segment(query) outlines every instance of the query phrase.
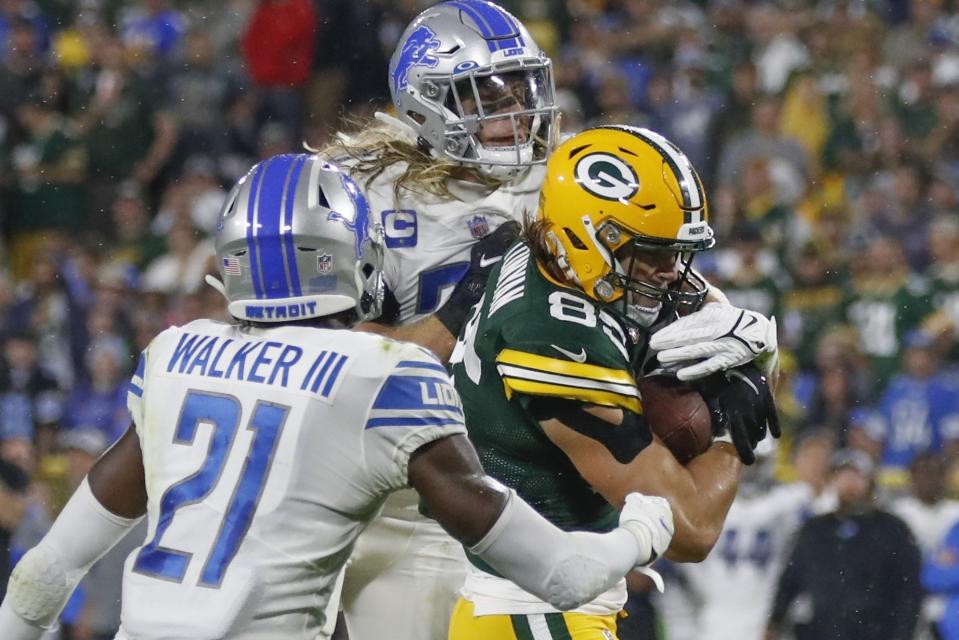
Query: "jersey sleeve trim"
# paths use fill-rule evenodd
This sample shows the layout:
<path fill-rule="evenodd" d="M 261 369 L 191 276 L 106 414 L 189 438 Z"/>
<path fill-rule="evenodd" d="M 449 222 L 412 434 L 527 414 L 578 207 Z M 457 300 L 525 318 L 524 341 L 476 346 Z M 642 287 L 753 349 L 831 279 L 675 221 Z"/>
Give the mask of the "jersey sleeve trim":
<path fill-rule="evenodd" d="M 129 384 L 129 391 L 138 397 L 142 397 L 143 393 L 144 378 L 145 372 L 145 352 L 141 352 L 138 360 L 138 364 Z"/>
<path fill-rule="evenodd" d="M 640 396 L 632 375 L 625 371 L 588 364 L 582 364 L 505 348 L 497 358 L 497 369 L 503 380 L 508 398 L 515 392 L 527 394 L 562 397 L 598 405 L 620 407 L 636 413 L 642 413 Z"/>
<path fill-rule="evenodd" d="M 386 378 L 370 409 L 365 428 L 441 426 L 462 424 L 464 419 L 461 402 L 445 369 L 437 363 L 418 360 L 405 360 L 398 362 L 392 374 Z"/>

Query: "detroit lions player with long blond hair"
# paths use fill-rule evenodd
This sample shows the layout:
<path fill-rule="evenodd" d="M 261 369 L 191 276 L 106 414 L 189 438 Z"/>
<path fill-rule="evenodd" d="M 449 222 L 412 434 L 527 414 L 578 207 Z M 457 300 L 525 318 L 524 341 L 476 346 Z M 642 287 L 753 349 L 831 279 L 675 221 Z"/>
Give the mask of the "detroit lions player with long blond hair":
<path fill-rule="evenodd" d="M 5 640 L 36 640 L 56 625 L 58 615 L 84 573 L 146 514 L 149 524 L 146 542 L 128 556 L 124 570 L 120 640 L 276 638 L 314 640 L 324 622 L 324 609 L 353 544 L 390 492 L 412 485 L 448 532 L 520 585 L 563 608 L 576 607 L 664 551 L 671 539 L 672 513 L 665 499 L 634 494 L 619 527 L 607 534 L 564 533 L 540 517 L 514 493 L 485 475 L 465 434 L 461 405 L 447 373 L 432 354 L 416 345 L 345 329 L 351 322 L 376 314 L 382 293 L 380 227 L 371 221 L 365 199 L 345 173 L 311 155 L 282 155 L 258 163 L 234 188 L 219 221 L 215 248 L 222 281 L 210 280 L 226 297 L 234 324 L 204 319 L 163 331 L 142 354 L 127 397 L 134 426 L 97 462 L 47 534 L 17 565 L 0 610 L 0 636 Z"/>
<path fill-rule="evenodd" d="M 489 271 L 518 234 L 524 211 L 535 209 L 545 161 L 554 142 L 557 127 L 550 62 L 518 20 L 494 4 L 480 0 L 455 0 L 435 5 L 418 16 L 403 33 L 390 64 L 389 81 L 397 117 L 377 114 L 378 121 L 350 136 L 344 135 L 319 153 L 345 167 L 364 191 L 375 220 L 383 225 L 385 236 L 384 278 L 387 288 L 383 317 L 364 328 L 423 345 L 446 361 L 468 312 L 481 295 Z M 438 640 L 444 637 L 457 592 L 466 574 L 463 549 L 433 521 L 420 514 L 414 492 L 397 492 L 387 502 L 382 515 L 361 537 L 345 575 L 342 605 L 352 640 Z"/>
<path fill-rule="evenodd" d="M 484 0 L 453 0 L 430 7 L 413 20 L 401 36 L 389 66 L 389 82 L 396 115 L 376 114 L 376 121 L 353 135 L 344 135 L 320 153 L 344 165 L 365 192 L 374 217 L 384 226 L 386 246 L 384 272 L 387 288 L 384 316 L 364 328 L 428 347 L 445 363 L 471 308 L 482 296 L 488 274 L 518 233 L 526 213 L 535 211 L 548 157 L 558 139 L 558 112 L 555 105 L 551 63 L 522 24 L 502 8 Z M 420 514 L 414 494 L 399 492 L 387 502 L 382 516 L 361 536 L 345 577 L 342 605 L 352 640 L 440 640 L 446 637 L 447 624 L 465 575 L 465 557 L 460 546 L 434 522 Z M 691 319 L 664 336 L 664 358 L 692 364 L 684 372 L 696 378 L 749 361 L 757 355 L 728 335 L 743 311 L 727 305 L 714 305 L 709 315 Z M 727 302 L 721 292 L 710 287 L 706 300 Z M 768 333 L 770 323 L 762 317 L 754 330 Z"/>

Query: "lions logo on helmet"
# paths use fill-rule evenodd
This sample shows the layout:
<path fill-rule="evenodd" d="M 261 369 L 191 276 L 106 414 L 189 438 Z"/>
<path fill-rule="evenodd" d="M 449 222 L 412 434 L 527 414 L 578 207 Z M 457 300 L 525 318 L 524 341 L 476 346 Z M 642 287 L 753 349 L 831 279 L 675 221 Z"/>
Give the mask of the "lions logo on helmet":
<path fill-rule="evenodd" d="M 557 267 L 589 296 L 604 304 L 622 300 L 628 316 L 635 316 L 636 300 L 649 300 L 698 307 L 706 293 L 706 284 L 691 269 L 692 254 L 711 248 L 715 242 L 708 220 L 707 204 L 699 178 L 686 156 L 664 137 L 648 129 L 620 126 L 589 129 L 569 139 L 556 149 L 548 163 L 537 217 L 547 228 L 546 243 Z M 622 263 L 623 249 L 628 246 L 644 251 L 674 253 L 682 268 L 678 281 L 667 287 L 631 278 L 631 265 Z"/>
<path fill-rule="evenodd" d="M 440 47 L 440 41 L 435 37 L 435 33 L 426 25 L 415 28 L 409 35 L 398 51 L 398 58 L 391 73 L 394 92 L 398 92 L 407 88 L 407 78 L 410 68 L 415 65 L 419 65 L 434 69 L 440 61 L 430 53 Z"/>
<path fill-rule="evenodd" d="M 214 246 L 223 281 L 208 276 L 207 281 L 227 297 L 230 312 L 235 318 L 265 322 L 279 322 L 327 316 L 354 308 L 361 320 L 378 316 L 383 294 L 382 269 L 382 228 L 372 225 L 368 206 L 358 186 L 336 167 L 310 154 L 289 154 L 272 157 L 254 166 L 233 188 L 219 219 Z"/>

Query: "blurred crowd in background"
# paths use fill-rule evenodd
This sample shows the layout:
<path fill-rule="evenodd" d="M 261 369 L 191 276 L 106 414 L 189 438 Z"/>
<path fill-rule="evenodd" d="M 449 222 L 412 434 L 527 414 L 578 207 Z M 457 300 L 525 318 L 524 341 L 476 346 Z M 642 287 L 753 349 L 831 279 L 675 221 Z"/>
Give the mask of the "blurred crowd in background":
<path fill-rule="evenodd" d="M 914 499 L 955 522 L 959 515 L 945 495 L 959 495 L 959 3 L 943 0 L 669 0 L 502 0 L 551 56 L 564 132 L 607 123 L 639 125 L 660 131 L 684 150 L 704 178 L 719 246 L 694 264 L 735 303 L 778 318 L 783 374 L 777 397 L 786 435 L 776 455 L 778 479 L 826 484 L 829 465 L 805 476 L 789 462 L 805 441 L 864 452 L 879 495 L 887 501 Z M 94 459 L 127 428 L 126 385 L 137 355 L 162 328 L 201 317 L 225 317 L 221 295 L 202 282 L 213 269 L 210 236 L 229 185 L 262 157 L 323 145 L 336 130 L 352 127 L 377 110 L 389 110 L 387 62 L 401 30 L 429 1 L 400 0 L 0 0 L 0 356 L 0 550 L 10 546 L 12 558 L 36 542 Z M 64 613 L 70 638 L 113 637 L 118 581 L 108 572 Z M 933 468 L 935 489 L 919 499 L 910 473 L 918 460 Z M 937 538 L 922 544 L 932 553 L 949 529 L 944 524 Z M 0 557 L 0 595 L 8 571 Z"/>

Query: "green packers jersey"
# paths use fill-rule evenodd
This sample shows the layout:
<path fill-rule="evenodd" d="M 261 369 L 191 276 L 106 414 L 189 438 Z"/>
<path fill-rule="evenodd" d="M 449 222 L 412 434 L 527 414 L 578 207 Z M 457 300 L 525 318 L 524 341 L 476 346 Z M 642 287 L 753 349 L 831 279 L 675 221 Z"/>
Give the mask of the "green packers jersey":
<path fill-rule="evenodd" d="M 851 285 L 845 305 L 845 312 L 848 319 L 858 332 L 862 351 L 871 359 L 877 382 L 877 388 L 882 388 L 900 365 L 901 339 L 912 329 L 918 328 L 921 322 L 932 310 L 927 282 L 919 276 L 901 280 L 891 277 L 887 281 L 868 281 L 863 285 L 857 287 L 855 281 Z"/>
<path fill-rule="evenodd" d="M 782 299 L 782 314 L 780 322 L 781 337 L 779 345 L 790 348 L 795 354 L 800 371 L 815 369 L 816 353 L 821 336 L 832 326 L 842 324 L 844 320 L 842 304 L 844 292 L 840 283 L 831 279 L 814 283 L 798 283 L 787 290 Z"/>
<path fill-rule="evenodd" d="M 510 249 L 489 280 L 484 297 L 464 329 L 451 359 L 455 385 L 461 396 L 469 435 L 488 474 L 514 489 L 542 515 L 564 530 L 608 530 L 617 524 L 617 512 L 583 480 L 563 451 L 550 441 L 530 411 L 530 401 L 562 397 L 587 404 L 621 407 L 640 414 L 640 398 L 630 366 L 628 341 L 619 320 L 577 291 L 552 284 L 541 274 L 527 246 L 519 244 Z"/>

